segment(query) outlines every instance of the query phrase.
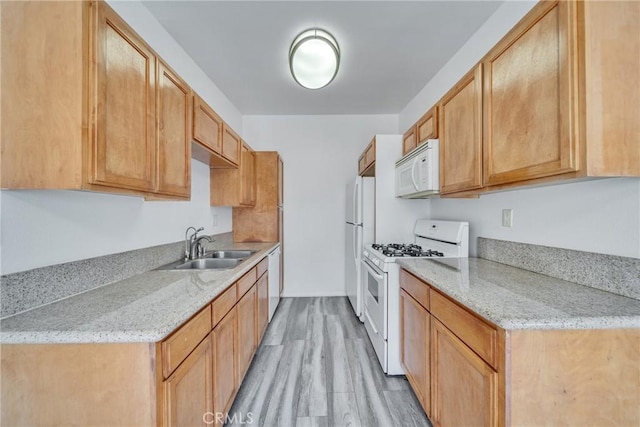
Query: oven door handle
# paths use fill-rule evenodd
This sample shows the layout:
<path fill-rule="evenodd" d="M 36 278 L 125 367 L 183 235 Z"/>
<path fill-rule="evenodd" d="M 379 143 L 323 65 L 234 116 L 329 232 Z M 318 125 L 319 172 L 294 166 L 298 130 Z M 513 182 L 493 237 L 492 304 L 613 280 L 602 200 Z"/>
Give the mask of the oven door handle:
<path fill-rule="evenodd" d="M 379 281 L 380 281 L 384 280 L 384 276 L 376 271 L 367 260 L 364 260 L 364 264 L 370 274 Z"/>
<path fill-rule="evenodd" d="M 372 320 L 367 310 L 365 308 L 365 313 L 366 319 L 369 325 L 373 330 L 376 335 L 381 335 L 377 329 L 374 322 Z"/>
<path fill-rule="evenodd" d="M 416 166 L 418 165 L 419 157 L 418 155 L 413 161 L 411 169 L 411 177 L 412 183 L 416 191 L 419 191 L 419 188 L 416 180 L 415 175 Z"/>

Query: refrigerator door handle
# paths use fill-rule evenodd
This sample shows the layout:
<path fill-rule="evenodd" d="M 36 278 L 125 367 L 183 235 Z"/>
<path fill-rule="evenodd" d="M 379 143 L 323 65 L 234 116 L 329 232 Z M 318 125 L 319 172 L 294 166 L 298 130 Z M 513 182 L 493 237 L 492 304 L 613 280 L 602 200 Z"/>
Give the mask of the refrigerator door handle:
<path fill-rule="evenodd" d="M 359 204 L 357 200 L 357 196 L 359 188 L 359 180 L 360 179 L 356 178 L 352 198 L 352 202 L 354 217 L 353 219 L 355 224 L 359 224 L 361 220 L 361 219 L 358 214 L 358 209 L 360 208 Z"/>
<path fill-rule="evenodd" d="M 359 262 L 359 260 L 357 256 L 357 252 L 356 248 L 357 244 L 357 237 L 358 227 L 354 225 L 353 230 L 353 237 L 352 235 L 353 241 L 353 249 L 352 247 L 353 252 L 353 256 L 356 267 L 357 269 Z"/>

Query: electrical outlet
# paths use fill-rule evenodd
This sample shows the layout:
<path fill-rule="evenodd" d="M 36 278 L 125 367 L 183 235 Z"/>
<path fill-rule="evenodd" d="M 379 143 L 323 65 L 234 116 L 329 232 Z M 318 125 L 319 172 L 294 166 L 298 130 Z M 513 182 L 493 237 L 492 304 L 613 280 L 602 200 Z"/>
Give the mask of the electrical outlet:
<path fill-rule="evenodd" d="M 214 214 L 213 217 L 213 227 L 216 227 L 218 224 L 218 214 Z"/>
<path fill-rule="evenodd" d="M 513 225 L 513 210 L 511 209 L 503 209 L 502 212 L 502 226 L 511 228 Z"/>

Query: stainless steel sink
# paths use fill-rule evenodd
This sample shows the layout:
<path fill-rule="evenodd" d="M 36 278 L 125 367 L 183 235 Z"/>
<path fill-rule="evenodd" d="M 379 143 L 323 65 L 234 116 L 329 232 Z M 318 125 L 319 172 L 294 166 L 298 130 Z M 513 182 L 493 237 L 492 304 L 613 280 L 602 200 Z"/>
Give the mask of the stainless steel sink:
<path fill-rule="evenodd" d="M 199 259 L 188 261 L 173 268 L 177 270 L 195 270 L 218 269 L 227 269 L 234 268 L 244 260 L 238 259 L 231 259 L 209 258 L 203 258 Z"/>
<path fill-rule="evenodd" d="M 256 252 L 251 250 L 216 250 L 205 254 L 204 257 L 193 260 L 186 261 L 182 260 L 171 263 L 158 268 L 157 270 L 179 271 L 190 270 L 215 270 L 232 269 L 239 265 Z"/>
<path fill-rule="evenodd" d="M 252 255 L 257 251 L 247 250 L 216 250 L 209 253 L 205 256 L 216 259 L 246 259 Z"/>

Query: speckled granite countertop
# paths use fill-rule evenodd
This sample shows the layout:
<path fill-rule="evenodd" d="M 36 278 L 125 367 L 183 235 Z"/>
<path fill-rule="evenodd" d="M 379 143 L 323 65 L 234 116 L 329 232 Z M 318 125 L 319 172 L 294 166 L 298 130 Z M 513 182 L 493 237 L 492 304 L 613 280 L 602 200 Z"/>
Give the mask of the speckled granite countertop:
<path fill-rule="evenodd" d="M 189 271 L 150 271 L 47 305 L 0 320 L 0 343 L 104 343 L 127 342 L 159 342 L 207 304 L 265 257 L 278 243 L 242 243 L 226 246 L 227 249 L 249 249 L 259 251 L 236 268 L 227 270 Z"/>
<path fill-rule="evenodd" d="M 487 260 L 476 258 L 444 259 L 436 261 L 421 259 L 404 259 L 396 261 L 406 269 L 491 322 L 505 329 L 576 329 L 635 328 L 640 327 L 640 301 L 585 286 Z"/>

